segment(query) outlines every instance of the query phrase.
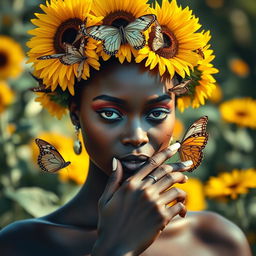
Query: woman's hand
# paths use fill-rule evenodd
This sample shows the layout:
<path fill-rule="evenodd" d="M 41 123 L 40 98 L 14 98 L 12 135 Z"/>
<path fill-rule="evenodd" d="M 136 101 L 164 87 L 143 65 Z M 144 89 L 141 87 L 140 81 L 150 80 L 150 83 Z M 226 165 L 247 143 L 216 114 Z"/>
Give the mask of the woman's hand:
<path fill-rule="evenodd" d="M 177 215 L 184 217 L 186 213 L 186 209 L 184 203 L 186 195 L 184 191 L 176 188 L 167 189 L 176 183 L 182 183 L 186 182 L 187 178 L 181 171 L 185 171 L 193 163 L 179 163 L 167 165 L 163 164 L 166 160 L 174 155 L 177 151 L 179 147 L 177 143 L 158 153 L 149 159 L 148 163 L 144 165 L 140 171 L 128 179 L 120 186 L 123 172 L 121 162 L 113 158 L 113 174 L 110 176 L 109 181 L 102 196 L 99 201 L 98 239 L 93 248 L 92 255 L 138 255 L 148 247 L 156 238 L 173 217 Z M 166 206 L 172 202 L 176 202 L 170 207 Z"/>

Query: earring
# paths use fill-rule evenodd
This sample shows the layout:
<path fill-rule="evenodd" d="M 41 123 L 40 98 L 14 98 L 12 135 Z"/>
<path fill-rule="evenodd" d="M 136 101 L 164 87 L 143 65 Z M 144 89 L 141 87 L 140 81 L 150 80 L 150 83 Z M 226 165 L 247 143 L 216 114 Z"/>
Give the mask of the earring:
<path fill-rule="evenodd" d="M 82 144 L 80 140 L 79 139 L 79 133 L 80 127 L 77 125 L 75 125 L 76 134 L 76 138 L 73 145 L 73 149 L 76 155 L 80 155 L 82 151 Z"/>

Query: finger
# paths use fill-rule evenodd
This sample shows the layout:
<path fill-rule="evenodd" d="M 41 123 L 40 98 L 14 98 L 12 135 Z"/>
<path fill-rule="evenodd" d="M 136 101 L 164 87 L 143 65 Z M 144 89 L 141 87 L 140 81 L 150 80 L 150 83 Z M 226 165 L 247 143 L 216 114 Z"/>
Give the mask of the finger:
<path fill-rule="evenodd" d="M 112 163 L 112 173 L 109 178 L 107 184 L 103 193 L 99 201 L 99 206 L 104 206 L 112 197 L 116 190 L 120 187 L 120 183 L 123 175 L 123 171 L 122 166 L 119 160 L 115 158 L 113 158 Z"/>
<path fill-rule="evenodd" d="M 142 187 L 144 188 L 155 183 L 156 181 L 160 179 L 167 174 L 173 172 L 178 172 L 176 171 L 183 172 L 189 169 L 190 169 L 193 164 L 194 163 L 190 160 L 188 160 L 188 161 L 166 165 L 162 165 L 151 173 L 146 177 L 144 179 L 142 183 Z"/>
<path fill-rule="evenodd" d="M 172 172 L 174 173 L 167 174 L 151 186 L 151 188 L 154 192 L 159 194 L 163 192 L 172 186 L 176 183 L 185 183 L 187 180 L 186 176 L 183 174 L 179 172 Z"/>
<path fill-rule="evenodd" d="M 170 220 L 175 216 L 178 214 L 182 217 L 186 217 L 185 216 L 187 212 L 186 208 L 184 204 L 180 202 L 177 202 L 176 204 L 166 209 L 169 215 Z"/>
<path fill-rule="evenodd" d="M 149 158 L 148 163 L 144 165 L 144 167 L 137 173 L 132 177 L 132 179 L 141 181 L 142 180 L 151 172 L 160 165 L 164 163 L 166 160 L 174 155 L 180 147 L 180 143 L 176 143 L 168 147 L 160 152 Z"/>
<path fill-rule="evenodd" d="M 181 202 L 184 203 L 186 198 L 186 192 L 178 188 L 174 187 L 165 192 L 160 195 L 159 202 L 162 204 L 167 205 L 174 201 L 175 199 L 177 202 Z"/>

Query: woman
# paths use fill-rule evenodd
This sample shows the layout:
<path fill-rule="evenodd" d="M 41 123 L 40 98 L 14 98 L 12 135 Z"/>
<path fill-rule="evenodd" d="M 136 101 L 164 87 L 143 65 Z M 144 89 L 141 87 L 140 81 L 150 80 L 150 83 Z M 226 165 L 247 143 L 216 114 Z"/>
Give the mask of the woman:
<path fill-rule="evenodd" d="M 216 214 L 208 212 L 187 213 L 184 203 L 186 197 L 185 192 L 172 186 L 178 183 L 184 183 L 188 180 L 184 172 L 194 164 L 190 161 L 166 165 L 165 161 L 173 156 L 180 147 L 179 143 L 170 145 L 175 119 L 175 95 L 167 90 L 177 85 L 176 76 L 166 80 L 159 68 L 159 72 L 152 72 L 133 62 L 121 64 L 112 58 L 100 66 L 100 71 L 91 74 L 90 78 L 74 84 L 74 88 L 68 84 L 70 93 L 75 95 L 69 100 L 69 109 L 72 122 L 77 128 L 81 128 L 85 147 L 90 157 L 89 175 L 80 192 L 68 203 L 53 213 L 41 218 L 15 222 L 0 232 L 0 247 L 1 255 L 145 255 L 233 255 L 251 255 L 246 239 L 238 227 Z M 44 83 L 54 84 L 55 79 L 48 75 L 44 77 L 40 75 L 41 70 L 32 51 L 30 57 L 34 57 L 36 74 L 44 79 Z M 69 54 L 56 52 L 55 58 L 66 58 Z M 63 73 L 61 78 L 57 77 L 59 83 L 64 87 Z M 75 71 L 74 76 L 79 77 L 79 72 Z M 59 3 L 53 0 L 49 5 Z M 101 52 L 103 58 L 105 53 Z"/>

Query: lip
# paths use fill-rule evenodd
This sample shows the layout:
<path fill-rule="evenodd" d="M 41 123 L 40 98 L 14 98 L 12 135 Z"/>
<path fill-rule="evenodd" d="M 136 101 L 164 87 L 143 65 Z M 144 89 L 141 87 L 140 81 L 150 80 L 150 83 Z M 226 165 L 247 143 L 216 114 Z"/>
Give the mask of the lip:
<path fill-rule="evenodd" d="M 146 161 L 147 161 L 149 157 L 145 155 L 139 155 L 129 154 L 131 155 L 127 155 L 121 158 L 120 159 L 121 162 L 123 167 L 124 167 L 125 171 L 131 172 L 133 173 L 137 170 L 143 165 L 144 165 Z"/>

